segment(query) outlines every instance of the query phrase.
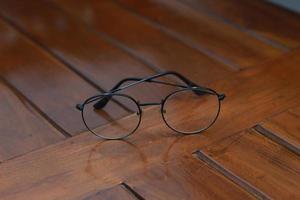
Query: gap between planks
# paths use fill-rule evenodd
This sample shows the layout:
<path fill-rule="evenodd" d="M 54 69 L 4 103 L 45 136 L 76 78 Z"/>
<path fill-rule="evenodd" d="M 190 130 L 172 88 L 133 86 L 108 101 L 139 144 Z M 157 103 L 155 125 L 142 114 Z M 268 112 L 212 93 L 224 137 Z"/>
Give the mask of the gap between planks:
<path fill-rule="evenodd" d="M 149 62 L 142 57 L 136 54 L 125 45 L 107 34 L 104 32 L 97 31 L 93 28 L 78 20 L 78 22 L 84 24 L 86 29 L 91 32 L 97 35 L 102 39 L 106 41 L 112 45 L 113 46 L 119 49 L 130 57 L 134 59 L 148 67 L 157 73 L 160 73 L 164 71 L 160 68 Z M 50 3 L 55 6 L 55 8 L 68 15 L 73 16 L 64 10 L 61 6 L 57 4 L 58 3 L 54 1 Z"/>
<path fill-rule="evenodd" d="M 258 133 L 273 141 L 278 144 L 286 148 L 290 151 L 294 153 L 299 156 L 300 154 L 300 149 L 296 146 L 292 144 L 285 140 L 281 137 L 264 127 L 260 125 L 257 125 L 252 128 Z"/>
<path fill-rule="evenodd" d="M 234 183 L 258 199 L 268 200 L 271 199 L 268 195 L 264 193 L 257 188 L 240 177 L 234 174 L 234 173 L 227 169 L 219 163 L 209 156 L 204 153 L 204 152 L 200 150 L 196 150 L 193 154 L 196 155 L 197 158 L 205 163 L 210 167 L 220 173 Z"/>
<path fill-rule="evenodd" d="M 7 80 L 0 76 L 0 78 L 7 87 L 14 93 L 18 96 L 20 97 L 30 105 L 34 110 L 50 124 L 55 128 L 63 135 L 68 138 L 71 137 L 72 137 L 72 135 L 66 131 L 54 121 L 50 118 L 48 117 L 46 113 L 45 113 L 40 109 L 28 98 L 21 92 L 9 83 Z"/>
<path fill-rule="evenodd" d="M 220 173 L 233 182 L 248 192 L 252 195 L 259 199 L 272 199 L 269 196 L 251 184 L 224 167 L 223 165 L 219 163 L 214 159 L 199 149 L 192 153 L 199 159 L 205 163 L 213 169 Z M 285 148 L 298 156 L 300 155 L 300 149 L 296 146 L 290 143 L 271 131 L 264 127 L 258 124 L 258 125 L 253 126 L 251 129 L 255 131 L 256 133 L 260 134 L 268 139 Z"/>
<path fill-rule="evenodd" d="M 27 39 L 47 53 L 52 57 L 58 61 L 69 69 L 86 82 L 93 87 L 101 92 L 106 92 L 106 91 L 93 81 L 88 78 L 88 77 L 84 75 L 73 67 L 72 65 L 62 59 L 58 56 L 53 53 L 48 47 L 44 45 L 29 34 L 24 31 L 16 24 L 9 19 L 4 16 L 5 15 L 0 14 L 0 18 L 10 26 L 20 33 L 23 37 L 27 38 Z M 114 103 L 115 103 L 127 111 L 130 111 L 130 109 L 125 106 L 121 103 L 113 99 Z"/>
<path fill-rule="evenodd" d="M 123 181 L 120 185 L 127 191 L 132 195 L 138 200 L 145 200 L 145 198 L 143 197 L 131 187 L 127 184 L 124 182 Z"/>
<path fill-rule="evenodd" d="M 183 0 L 178 0 L 178 1 L 189 6 L 197 11 L 199 11 L 203 12 L 212 17 L 230 26 L 247 34 L 252 37 L 256 38 L 256 39 L 268 44 L 273 47 L 281 50 L 285 52 L 287 52 L 291 49 L 289 47 L 279 42 L 272 39 L 266 37 L 248 29 L 249 28 L 245 28 L 240 25 L 235 23 L 230 20 L 225 18 L 221 15 L 217 14 L 212 11 L 208 10 L 210 9 L 198 8 L 193 8 L 193 6 Z"/>
<path fill-rule="evenodd" d="M 142 21 L 149 25 L 166 34 L 185 45 L 195 50 L 200 52 L 209 57 L 221 63 L 222 63 L 230 69 L 236 72 L 240 71 L 242 67 L 238 64 L 231 61 L 222 56 L 215 53 L 203 46 L 199 44 L 196 44 L 190 40 L 183 36 L 168 28 L 163 26 L 151 19 L 149 19 L 137 13 L 136 13 L 131 9 L 115 1 L 114 1 L 117 5 L 130 12 L 130 13 L 138 18 L 142 19 Z"/>

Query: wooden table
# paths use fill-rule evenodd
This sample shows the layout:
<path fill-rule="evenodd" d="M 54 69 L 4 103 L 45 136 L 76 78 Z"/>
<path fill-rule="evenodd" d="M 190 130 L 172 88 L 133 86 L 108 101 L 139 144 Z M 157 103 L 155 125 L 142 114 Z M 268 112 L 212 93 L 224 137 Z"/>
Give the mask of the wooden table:
<path fill-rule="evenodd" d="M 143 0 L 87 0 L 83 1 L 65 0 L 39 1 L 0 0 L 0 156 L 0 199 L 44 199 L 226 199 L 300 199 L 300 47 L 300 16 L 260 0 Z M 205 85 L 225 93 L 227 97 L 223 103 L 220 117 L 215 125 L 202 134 L 186 137 L 175 134 L 160 120 L 157 106 L 144 111 L 142 125 L 136 133 L 124 141 L 103 141 L 86 131 L 75 105 L 90 96 L 109 89 L 122 78 L 134 76 L 142 77 L 166 70 L 173 70 L 182 73 L 200 85 Z M 127 94 L 143 101 L 157 101 L 174 89 L 168 87 L 160 87 L 146 84 L 128 90 Z M 120 118 L 129 114 L 119 103 L 111 103 L 109 110 Z M 103 117 L 97 126 L 108 123 Z"/>

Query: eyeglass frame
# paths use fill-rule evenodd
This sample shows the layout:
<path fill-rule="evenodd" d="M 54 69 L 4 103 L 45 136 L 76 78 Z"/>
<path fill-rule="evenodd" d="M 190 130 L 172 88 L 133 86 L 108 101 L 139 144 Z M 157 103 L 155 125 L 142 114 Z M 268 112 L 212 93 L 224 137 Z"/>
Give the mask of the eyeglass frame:
<path fill-rule="evenodd" d="M 219 116 L 221 107 L 221 102 L 227 97 L 222 93 L 218 93 L 214 90 L 206 87 L 200 86 L 196 84 L 182 75 L 176 72 L 172 71 L 168 71 L 160 73 L 144 78 L 138 78 L 134 77 L 128 78 L 123 79 L 116 84 L 111 90 L 102 94 L 93 96 L 88 98 L 81 104 L 77 104 L 76 107 L 81 113 L 82 119 L 87 129 L 93 134 L 98 137 L 109 140 L 119 140 L 124 139 L 131 135 L 138 129 L 141 122 L 142 116 L 142 111 L 141 107 L 148 106 L 157 105 L 161 106 L 160 110 L 164 123 L 172 130 L 178 133 L 185 135 L 189 135 L 198 134 L 208 129 L 215 123 Z M 200 96 L 201 95 L 209 93 L 217 96 L 218 102 L 218 110 L 214 120 L 205 128 L 192 132 L 186 132 L 177 130 L 169 125 L 164 115 L 164 106 L 167 99 L 171 96 L 177 93 L 181 92 L 187 90 L 192 90 L 196 94 Z M 83 111 L 86 104 L 91 103 L 93 100 L 98 101 L 93 105 L 94 109 L 102 109 L 110 100 L 114 101 L 113 96 L 122 96 L 128 98 L 133 101 L 136 105 L 138 109 L 139 120 L 135 128 L 131 132 L 124 136 L 120 137 L 112 138 L 96 134 L 90 129 L 85 120 Z M 147 82 L 161 84 L 182 88 L 173 92 L 169 94 L 158 103 L 141 103 L 132 97 L 125 94 L 115 93 L 128 88 L 138 84 L 145 83 L 143 82 Z M 156 81 L 154 79 L 168 75 L 172 75 L 179 79 L 186 84 L 186 86 L 178 84 L 161 81 Z M 136 82 L 120 87 L 120 86 L 129 81 L 134 81 Z"/>

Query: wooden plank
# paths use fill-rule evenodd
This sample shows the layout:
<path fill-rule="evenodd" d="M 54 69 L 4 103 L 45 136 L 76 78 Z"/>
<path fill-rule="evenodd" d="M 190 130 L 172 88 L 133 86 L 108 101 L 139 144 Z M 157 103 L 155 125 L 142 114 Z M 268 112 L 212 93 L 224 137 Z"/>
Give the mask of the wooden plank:
<path fill-rule="evenodd" d="M 261 126 L 279 137 L 284 140 L 288 143 L 295 147 L 299 149 L 300 147 L 300 107 L 296 107 L 298 108 L 293 108 L 285 112 L 279 114 L 267 120 L 261 124 Z"/>
<path fill-rule="evenodd" d="M 258 199 L 272 199 L 267 195 L 265 194 L 257 188 L 250 184 L 248 182 L 237 176 L 232 172 L 224 167 L 214 160 L 209 156 L 204 153 L 200 150 L 198 150 L 194 153 L 197 157 L 197 158 L 204 162 L 213 169 L 215 170 L 227 178 L 231 181 L 239 186 L 251 194 Z"/>
<path fill-rule="evenodd" d="M 137 192 L 147 199 L 155 199 L 159 200 L 172 199 L 235 199 L 256 199 L 237 185 L 236 185 L 221 174 L 217 173 L 205 164 L 198 161 L 191 155 L 188 157 L 180 158 L 180 163 L 169 162 L 165 163 L 163 167 L 159 166 L 148 168 L 146 172 L 143 171 L 134 176 L 127 179 L 126 182 L 132 186 Z"/>
<path fill-rule="evenodd" d="M 26 196 L 31 199 L 58 199 L 75 198 L 94 191 L 114 186 L 138 174 L 146 175 L 152 167 L 164 168 L 169 164 L 181 163 L 184 158 L 190 157 L 196 149 L 201 149 L 220 140 L 233 135 L 260 122 L 264 119 L 294 106 L 299 105 L 300 89 L 299 77 L 300 71 L 298 64 L 300 60 L 299 51 L 295 51 L 273 61 L 241 72 L 228 79 L 209 85 L 220 91 L 225 92 L 228 96 L 222 107 L 222 113 L 216 124 L 205 132 L 199 135 L 184 137 L 177 136 L 158 119 L 158 108 L 151 109 L 143 113 L 143 122 L 138 132 L 125 141 L 105 141 L 97 139 L 92 135 L 88 133 L 81 134 L 68 140 L 28 154 L 0 165 L 0 199 L 22 199 Z"/>
<path fill-rule="evenodd" d="M 124 186 L 120 184 L 115 186 L 114 187 L 99 191 L 93 194 L 88 194 L 85 196 L 79 198 L 77 199 L 86 200 L 136 200 L 137 198 L 132 194 L 124 188 Z"/>
<path fill-rule="evenodd" d="M 19 91 L 25 95 L 27 99 L 37 106 L 37 107 L 48 119 L 52 123 L 66 132 L 65 134 L 75 134 L 85 130 L 80 113 L 75 107 L 76 103 L 80 103 L 85 99 L 100 92 L 93 87 L 56 60 L 43 51 L 2 21 L 0 21 L 0 71 L 2 77 Z M 111 115 L 99 116 L 94 123 L 94 125 L 101 125 L 108 122 L 112 118 L 119 118 L 129 113 L 121 107 L 112 102 L 107 109 Z"/>
<path fill-rule="evenodd" d="M 147 18 L 160 25 L 162 30 L 164 30 L 172 35 L 176 35 L 178 39 L 184 41 L 189 45 L 195 47 L 201 51 L 208 51 L 235 65 L 239 68 L 245 68 L 271 58 L 279 55 L 282 51 L 281 49 L 277 49 L 251 36 L 224 23 L 219 21 L 212 17 L 202 12 L 198 12 L 186 5 L 180 2 L 164 0 L 148 0 L 144 1 L 134 0 L 117 0 L 120 4 L 138 14 Z"/>
<path fill-rule="evenodd" d="M 167 192 L 174 188 L 174 199 L 183 199 L 180 197 L 213 197 L 218 198 L 231 196 L 237 199 L 241 198 L 246 199 L 252 199 L 249 195 L 219 175 L 216 175 L 206 168 L 202 170 L 205 166 L 193 158 L 191 154 L 189 159 L 175 156 L 180 160 L 175 163 L 171 162 L 173 158 L 168 158 L 168 147 L 179 138 L 173 137 L 166 138 L 162 134 L 159 140 L 156 128 L 156 133 L 152 135 L 146 132 L 132 143 L 124 141 L 97 141 L 90 134 L 86 134 L 73 137 L 67 143 L 63 143 L 50 147 L 47 157 L 40 157 L 40 153 L 44 154 L 46 152 L 33 152 L 31 155 L 27 154 L 27 159 L 31 160 L 31 169 L 34 168 L 37 172 L 36 176 L 29 175 L 27 180 L 21 181 L 24 177 L 18 175 L 19 182 L 12 187 L 8 186 L 12 183 L 4 181 L 9 166 L 12 171 L 21 171 L 26 170 L 27 164 L 21 168 L 17 167 L 21 164 L 14 163 L 11 167 L 8 162 L 0 165 L 1 171 L 0 175 L 1 179 L 0 193 L 1 199 L 22 199 L 25 195 L 33 199 L 68 199 L 81 199 L 81 197 L 90 196 L 96 190 L 103 189 L 119 183 L 125 181 L 139 194 L 147 199 L 152 199 L 161 195 L 161 200 L 168 196 Z M 154 184 L 161 185 L 159 184 L 167 183 L 165 187 L 157 188 L 150 182 L 154 180 L 156 173 L 161 174 L 165 179 L 159 179 Z M 205 180 L 209 183 L 213 183 L 217 185 L 226 187 L 226 190 L 207 184 L 200 180 Z M 187 181 L 186 186 L 181 187 L 177 185 L 182 181 L 191 179 L 191 183 Z M 49 177 L 46 168 L 46 164 L 51 167 L 51 177 Z M 183 175 L 183 180 L 173 174 L 178 170 L 178 175 Z M 50 159 L 56 156 L 56 162 L 52 164 Z M 57 158 L 58 153 L 65 158 Z M 66 153 L 61 153 L 62 147 L 67 149 L 62 150 Z M 33 183 L 38 179 L 40 184 Z M 76 148 L 81 150 L 75 154 Z M 141 178 L 145 185 L 140 184 Z M 153 128 L 153 124 L 151 128 L 147 126 L 149 131 Z M 190 174 L 189 170 L 193 170 L 194 173 Z M 204 185 L 203 189 L 197 188 Z M 166 131 L 162 132 L 166 137 Z M 81 151 L 83 146 L 85 152 Z M 181 161 L 181 165 L 176 164 Z M 156 115 L 152 116 L 151 121 Z M 153 164 L 157 167 L 152 168 Z M 63 186 L 64 190 L 60 191 Z M 234 195 L 230 193 L 234 191 Z M 159 127 L 161 131 L 162 126 Z"/>
<path fill-rule="evenodd" d="M 192 7 L 203 12 L 208 12 L 212 15 L 216 16 L 218 19 L 223 20 L 235 26 L 248 32 L 252 35 L 259 37 L 263 36 L 262 40 L 267 39 L 271 40 L 270 43 L 276 43 L 281 44 L 290 48 L 294 48 L 299 46 L 300 42 L 300 37 L 298 33 L 300 30 L 300 25 L 299 23 L 300 19 L 299 15 L 293 13 L 271 4 L 265 1 L 255 0 L 230 0 L 226 1 L 218 0 L 180 0 L 186 3 Z"/>
<path fill-rule="evenodd" d="M 82 20 L 91 27 L 100 32 L 112 37 L 116 44 L 153 66 L 161 69 L 178 71 L 188 76 L 193 80 L 201 84 L 209 82 L 225 77 L 237 69 L 233 69 L 194 49 L 185 45 L 176 39 L 171 37 L 165 33 L 154 27 L 139 17 L 124 9 L 112 1 L 97 1 L 91 0 L 78 2 L 73 0 L 65 0 L 63 1 L 54 1 L 68 12 Z M 92 20 L 86 16 L 91 14 Z"/>
<path fill-rule="evenodd" d="M 32 106 L 31 106 L 20 96 L 11 91 L 0 79 L 0 100 L 1 104 L 0 113 L 0 161 L 6 160 L 23 154 L 56 142 L 64 139 L 63 135 L 37 113 Z"/>
<path fill-rule="evenodd" d="M 246 180 L 274 199 L 299 199 L 300 195 L 300 188 L 299 184 L 300 176 L 300 158 L 295 154 L 287 150 L 287 149 L 252 130 L 249 130 L 235 136 L 212 145 L 204 149 L 203 151 L 208 154 L 214 159 L 226 168 L 230 170 L 240 177 Z"/>
<path fill-rule="evenodd" d="M 4 15 L 6 19 L 12 23 L 28 35 L 35 41 L 52 54 L 80 74 L 93 83 L 97 87 L 107 90 L 111 89 L 116 83 L 122 79 L 129 77 L 143 77 L 157 73 L 150 68 L 134 59 L 130 56 L 116 47 L 112 45 L 95 32 L 90 30 L 84 24 L 77 21 L 65 13 L 55 5 L 49 1 L 42 1 L 34 0 L 29 2 L 21 1 L 12 1 L 0 0 L 0 12 Z M 140 86 L 129 89 L 127 93 L 143 101 L 155 101 L 160 100 L 162 95 L 166 95 L 171 90 L 168 88 L 149 85 Z M 39 28 L 42 24 L 46 24 L 43 28 Z M 31 12 L 33 8 L 36 12 Z"/>
<path fill-rule="evenodd" d="M 292 152 L 298 155 L 300 155 L 300 148 L 292 144 L 285 140 L 281 137 L 265 128 L 260 125 L 257 125 L 253 127 L 254 130 L 271 140 L 272 140 L 280 145 L 285 147 Z"/>

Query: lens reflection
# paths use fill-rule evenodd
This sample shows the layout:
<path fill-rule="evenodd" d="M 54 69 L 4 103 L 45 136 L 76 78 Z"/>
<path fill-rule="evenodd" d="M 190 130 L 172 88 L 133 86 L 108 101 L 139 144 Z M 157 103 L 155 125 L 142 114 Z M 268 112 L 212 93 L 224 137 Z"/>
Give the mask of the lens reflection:
<path fill-rule="evenodd" d="M 198 133 L 206 129 L 212 125 L 215 121 L 218 115 L 220 107 L 219 101 L 217 96 L 214 92 L 196 89 L 188 89 L 180 91 L 174 93 L 167 98 L 164 104 L 163 111 L 163 117 L 168 126 L 176 131 L 186 134 Z"/>
<path fill-rule="evenodd" d="M 89 130 L 96 135 L 106 139 L 120 139 L 125 137 L 129 135 L 136 130 L 139 124 L 140 120 L 140 113 L 139 108 L 135 101 L 128 97 L 118 94 L 111 95 L 111 99 L 103 108 L 95 109 L 93 105 L 97 102 L 101 101 L 101 99 L 107 97 L 100 97 L 93 100 L 89 102 L 84 105 L 83 116 L 86 125 Z M 114 109 L 105 109 L 115 102 L 120 102 L 128 108 L 130 108 L 126 110 L 126 115 L 122 115 L 120 118 L 120 114 L 118 111 L 114 111 Z M 105 115 L 107 121 L 107 125 L 98 126 Z"/>

